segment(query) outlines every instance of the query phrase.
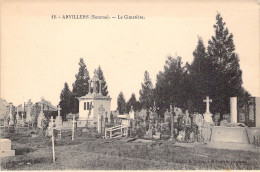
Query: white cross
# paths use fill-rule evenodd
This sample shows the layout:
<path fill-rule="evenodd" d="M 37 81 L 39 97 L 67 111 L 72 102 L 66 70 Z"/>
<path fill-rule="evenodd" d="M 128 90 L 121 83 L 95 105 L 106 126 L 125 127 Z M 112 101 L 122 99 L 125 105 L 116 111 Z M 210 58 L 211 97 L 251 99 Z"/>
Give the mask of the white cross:
<path fill-rule="evenodd" d="M 61 109 L 59 105 L 57 109 L 58 111 L 58 116 L 60 116 L 60 111 Z"/>
<path fill-rule="evenodd" d="M 212 99 L 209 99 L 209 96 L 206 96 L 206 99 L 203 100 L 203 102 L 206 102 L 206 113 L 210 113 L 209 108 L 209 103 L 212 102 Z"/>

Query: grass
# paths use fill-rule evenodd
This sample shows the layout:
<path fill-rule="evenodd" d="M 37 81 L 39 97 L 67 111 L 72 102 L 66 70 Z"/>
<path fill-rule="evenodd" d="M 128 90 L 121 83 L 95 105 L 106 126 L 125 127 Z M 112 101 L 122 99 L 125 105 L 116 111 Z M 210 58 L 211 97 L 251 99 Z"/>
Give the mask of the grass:
<path fill-rule="evenodd" d="M 99 136 L 95 134 L 77 132 L 74 142 L 72 141 L 70 131 L 64 132 L 61 140 L 55 140 L 56 163 L 52 164 L 52 154 L 51 139 L 44 137 L 33 138 L 29 137 L 29 133 L 25 131 L 18 134 L 16 133 L 8 133 L 6 134 L 12 142 L 12 149 L 16 150 L 16 157 L 11 157 L 1 158 L 1 170 L 8 170 L 79 170 L 154 170 L 158 169 L 165 170 L 192 170 L 199 169 L 224 170 L 228 169 L 239 170 L 253 170 L 260 169 L 260 153 L 243 151 L 221 150 L 207 148 L 203 146 L 187 147 L 181 147 L 168 142 L 141 143 L 125 142 L 121 140 L 112 140 L 106 141 L 98 138 Z"/>

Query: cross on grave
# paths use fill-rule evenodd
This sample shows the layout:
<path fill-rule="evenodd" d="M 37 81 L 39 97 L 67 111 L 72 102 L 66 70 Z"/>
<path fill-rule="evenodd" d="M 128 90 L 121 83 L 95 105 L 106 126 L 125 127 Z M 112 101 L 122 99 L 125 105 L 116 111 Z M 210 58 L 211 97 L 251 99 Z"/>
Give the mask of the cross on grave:
<path fill-rule="evenodd" d="M 59 105 L 57 109 L 58 111 L 58 116 L 60 116 L 60 111 L 62 108 L 61 109 Z"/>
<path fill-rule="evenodd" d="M 206 96 L 206 99 L 203 100 L 203 102 L 206 102 L 206 112 L 204 113 L 210 113 L 209 107 L 209 103 L 212 102 L 212 99 L 209 99 L 209 96 Z"/>

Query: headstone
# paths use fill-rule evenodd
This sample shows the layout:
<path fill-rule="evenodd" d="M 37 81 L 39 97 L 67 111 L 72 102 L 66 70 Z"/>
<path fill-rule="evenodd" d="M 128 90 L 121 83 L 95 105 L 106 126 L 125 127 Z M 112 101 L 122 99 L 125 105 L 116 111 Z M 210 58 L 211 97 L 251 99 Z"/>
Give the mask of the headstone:
<path fill-rule="evenodd" d="M 26 117 L 26 121 L 28 124 L 29 126 L 29 123 L 33 122 L 32 121 L 31 112 L 32 108 L 32 104 L 30 100 L 27 102 L 27 108 Z"/>
<path fill-rule="evenodd" d="M 14 124 L 14 119 L 12 113 L 12 107 L 13 107 L 12 103 L 9 103 L 9 115 L 8 113 L 9 121 L 9 126 L 13 126 Z"/>
<path fill-rule="evenodd" d="M 57 109 L 58 111 L 58 115 L 55 120 L 55 124 L 57 128 L 61 128 L 62 126 L 62 118 L 60 114 L 60 111 L 61 109 L 59 105 Z"/>
<path fill-rule="evenodd" d="M 221 113 L 216 113 L 214 116 L 214 122 L 215 126 L 219 126 L 220 114 Z"/>
<path fill-rule="evenodd" d="M 204 114 L 204 118 L 205 122 L 209 123 L 213 123 L 212 117 L 212 113 L 211 115 L 209 108 L 209 103 L 213 101 L 212 100 L 211 98 L 210 100 L 208 95 L 205 100 L 202 101 L 205 102 L 206 102 L 206 112 Z"/>
<path fill-rule="evenodd" d="M 3 157 L 11 156 L 15 156 L 15 150 L 11 150 L 11 140 L 7 139 L 0 139 L 1 151 L 0 155 L 1 159 Z"/>
<path fill-rule="evenodd" d="M 237 123 L 237 97 L 231 97 L 230 100 L 230 109 L 231 119 L 231 123 Z"/>
<path fill-rule="evenodd" d="M 37 123 L 37 127 L 42 129 L 43 127 L 43 121 L 45 117 L 43 110 L 43 97 L 41 100 L 41 109 L 40 113 L 38 117 Z"/>
<path fill-rule="evenodd" d="M 197 137 L 198 139 L 199 142 L 202 138 L 202 128 L 204 121 L 204 119 L 202 115 L 198 113 L 197 113 L 195 114 L 194 115 L 194 122 L 196 126 L 197 124 L 198 128 L 198 134 L 197 132 L 198 135 Z"/>

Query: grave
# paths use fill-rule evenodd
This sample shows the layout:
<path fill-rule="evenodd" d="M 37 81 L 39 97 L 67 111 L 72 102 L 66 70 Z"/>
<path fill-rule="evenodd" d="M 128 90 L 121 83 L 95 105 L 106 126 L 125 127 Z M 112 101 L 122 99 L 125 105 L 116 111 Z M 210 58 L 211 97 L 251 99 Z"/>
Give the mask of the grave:
<path fill-rule="evenodd" d="M 57 128 L 62 128 L 62 118 L 60 114 L 60 111 L 61 109 L 59 105 L 57 109 L 58 111 L 58 115 L 55 120 L 56 129 Z"/>
<path fill-rule="evenodd" d="M 110 123 L 111 119 L 106 116 L 111 113 L 111 100 L 110 96 L 106 96 L 102 95 L 102 85 L 102 81 L 98 77 L 96 73 L 91 80 L 89 82 L 89 90 L 88 94 L 84 95 L 85 96 L 78 97 L 79 103 L 79 118 L 77 121 L 77 126 L 80 127 L 96 128 L 98 133 L 104 133 L 105 120 L 106 118 L 109 120 L 106 122 Z"/>
<path fill-rule="evenodd" d="M 11 150 L 11 140 L 7 139 L 0 139 L 1 151 L 0 157 L 2 158 L 3 157 L 11 156 L 15 156 L 15 150 Z"/>
<path fill-rule="evenodd" d="M 26 121 L 28 124 L 29 126 L 32 121 L 31 113 L 32 109 L 32 105 L 33 105 L 31 101 L 31 98 L 27 103 L 27 108 L 26 117 Z"/>
<path fill-rule="evenodd" d="M 242 127 L 232 127 L 218 126 L 214 126 L 212 129 L 212 133 L 211 137 L 210 142 L 207 143 L 207 146 L 211 148 L 225 149 L 236 150 L 253 150 L 255 146 L 250 144 L 246 128 Z"/>
<path fill-rule="evenodd" d="M 237 109 L 236 111 L 237 105 L 237 99 L 233 97 L 231 98 L 230 99 L 230 110 L 231 114 L 230 118 L 232 123 L 228 123 L 226 119 L 225 124 L 223 121 L 221 125 L 225 125 L 223 126 L 214 126 L 212 129 L 210 140 L 207 144 L 208 147 L 215 148 L 223 149 L 240 150 L 247 150 L 245 151 L 251 150 L 255 150 L 255 146 L 251 144 L 248 135 L 248 131 L 244 124 L 237 123 Z"/>
<path fill-rule="evenodd" d="M 13 107 L 12 103 L 9 103 L 9 112 L 8 117 L 10 120 L 9 119 L 9 124 L 7 125 L 12 126 L 14 126 L 15 123 L 13 122 L 15 122 L 14 119 L 13 114 L 12 116 L 12 111 Z"/>
<path fill-rule="evenodd" d="M 204 118 L 205 122 L 209 123 L 213 123 L 212 117 L 212 113 L 211 115 L 209 108 L 209 103 L 213 101 L 212 100 L 211 98 L 210 100 L 208 95 L 205 100 L 202 101 L 205 102 L 206 102 L 206 111 L 203 116 L 204 116 Z"/>
<path fill-rule="evenodd" d="M 210 100 L 208 95 L 205 100 L 202 101 L 205 102 L 206 102 L 206 112 L 203 114 L 204 118 L 204 122 L 201 128 L 201 135 L 204 141 L 204 142 L 208 142 L 210 140 L 211 130 L 214 125 L 213 118 L 212 120 L 212 115 L 209 108 L 209 103 L 213 101 L 212 100 L 211 98 Z"/>

